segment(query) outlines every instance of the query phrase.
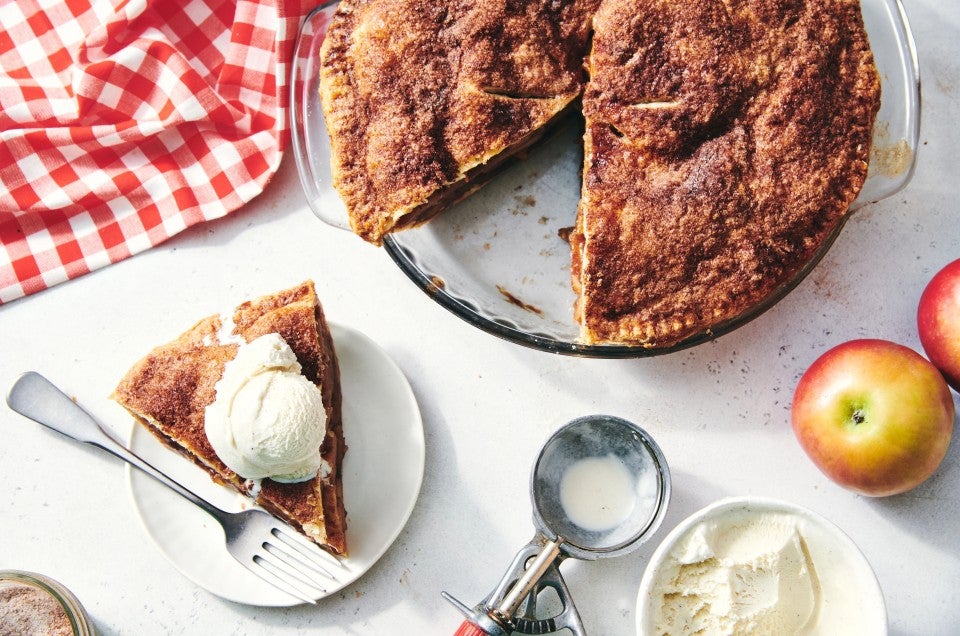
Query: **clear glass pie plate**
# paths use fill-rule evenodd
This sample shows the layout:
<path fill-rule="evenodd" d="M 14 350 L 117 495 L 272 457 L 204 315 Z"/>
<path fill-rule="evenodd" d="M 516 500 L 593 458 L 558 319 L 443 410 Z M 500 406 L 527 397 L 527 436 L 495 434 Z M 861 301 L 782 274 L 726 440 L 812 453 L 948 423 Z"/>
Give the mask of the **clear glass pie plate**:
<path fill-rule="evenodd" d="M 794 277 L 757 305 L 708 332 L 694 335 L 668 348 L 580 343 L 579 326 L 573 319 L 574 294 L 570 281 L 570 249 L 563 232 L 574 225 L 580 186 L 582 123 L 571 117 L 569 124 L 499 174 L 477 193 L 439 215 L 424 226 L 390 235 L 383 245 L 400 269 L 433 300 L 482 330 L 518 344 L 550 352 L 580 356 L 620 358 L 652 356 L 676 351 L 707 341 L 745 324 L 778 302 L 804 278 L 826 252 L 843 227 L 839 224 L 815 258 Z M 874 129 L 869 176 L 851 211 L 895 194 L 908 184 L 913 174 L 918 149 L 920 118 L 920 81 L 916 49 L 901 0 L 862 0 L 863 17 L 882 81 L 882 103 Z M 329 144 L 319 98 L 319 49 L 337 2 L 319 6 L 303 23 L 297 44 L 291 79 L 291 115 L 292 148 L 309 204 L 319 218 L 333 226 L 349 230 L 345 207 L 331 184 Z"/>

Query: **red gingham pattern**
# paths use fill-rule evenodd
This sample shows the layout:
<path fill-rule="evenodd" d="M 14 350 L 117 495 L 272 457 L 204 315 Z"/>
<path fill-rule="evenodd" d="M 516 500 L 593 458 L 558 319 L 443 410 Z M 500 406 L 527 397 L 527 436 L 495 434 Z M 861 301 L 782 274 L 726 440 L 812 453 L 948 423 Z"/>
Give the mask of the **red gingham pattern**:
<path fill-rule="evenodd" d="M 299 25 L 317 0 L 189 0 L 183 3 L 166 0 L 0 0 L 0 303 L 10 301 L 146 250 L 196 223 L 225 216 L 259 194 L 278 167 L 287 139 L 288 70 Z"/>

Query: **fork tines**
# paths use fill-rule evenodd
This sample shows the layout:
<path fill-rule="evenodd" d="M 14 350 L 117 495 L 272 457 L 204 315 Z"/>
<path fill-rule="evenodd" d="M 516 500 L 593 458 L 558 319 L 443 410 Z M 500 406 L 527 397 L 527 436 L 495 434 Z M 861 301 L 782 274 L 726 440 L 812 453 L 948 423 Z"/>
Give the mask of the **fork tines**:
<path fill-rule="evenodd" d="M 249 567 L 256 573 L 278 587 L 304 601 L 315 604 L 317 599 L 327 593 L 327 585 L 341 581 L 331 570 L 335 569 L 342 575 L 350 570 L 335 557 L 288 528 L 275 526 L 269 531 L 275 540 L 262 542 L 261 549 L 252 559 L 256 568 Z"/>

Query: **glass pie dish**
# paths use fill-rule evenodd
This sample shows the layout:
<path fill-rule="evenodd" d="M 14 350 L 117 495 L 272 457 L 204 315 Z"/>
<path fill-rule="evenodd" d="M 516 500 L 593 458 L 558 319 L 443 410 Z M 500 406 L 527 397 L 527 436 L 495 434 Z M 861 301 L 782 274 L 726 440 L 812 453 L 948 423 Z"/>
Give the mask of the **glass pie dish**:
<path fill-rule="evenodd" d="M 579 341 L 580 328 L 572 316 L 575 297 L 570 281 L 570 251 L 564 232 L 574 225 L 580 192 L 582 126 L 572 117 L 567 125 L 500 173 L 476 194 L 444 211 L 424 226 L 392 234 L 385 239 L 383 246 L 400 269 L 427 295 L 454 314 L 486 332 L 518 344 L 553 353 L 590 357 L 617 358 L 645 357 L 673 352 L 710 340 L 739 327 L 768 310 L 801 282 L 828 250 L 844 226 L 841 221 L 808 265 L 760 302 L 723 324 L 664 348 L 614 344 L 584 344 Z M 920 85 L 918 61 L 912 35 L 901 0 L 862 0 L 863 17 L 882 82 L 881 106 L 874 129 L 869 175 L 850 212 L 893 195 L 907 185 L 913 174 L 919 142 Z M 319 50 L 336 1 L 319 6 L 303 23 L 297 44 L 290 82 L 292 148 L 309 205 L 318 218 L 338 228 L 350 229 L 345 207 L 332 186 L 329 145 L 319 97 Z"/>

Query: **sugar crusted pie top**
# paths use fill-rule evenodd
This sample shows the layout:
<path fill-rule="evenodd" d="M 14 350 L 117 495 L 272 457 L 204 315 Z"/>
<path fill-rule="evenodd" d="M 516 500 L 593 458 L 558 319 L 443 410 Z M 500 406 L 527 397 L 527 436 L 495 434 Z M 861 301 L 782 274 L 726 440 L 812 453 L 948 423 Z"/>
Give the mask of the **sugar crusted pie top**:
<path fill-rule="evenodd" d="M 486 0 L 432 1 L 408 0 L 343 0 L 331 22 L 321 49 L 320 93 L 331 142 L 333 181 L 348 209 L 354 232 L 378 245 L 386 233 L 423 223 L 449 204 L 471 193 L 500 162 L 534 142 L 579 96 L 583 87 L 582 63 L 588 41 L 590 18 L 599 0 L 531 0 L 523 3 Z"/>
<path fill-rule="evenodd" d="M 738 316 L 792 278 L 813 257 L 853 202 L 866 178 L 872 127 L 879 106 L 880 84 L 856 0 L 829 0 L 818 2 L 757 0 L 697 3 L 646 0 L 638 4 L 605 1 L 594 19 L 595 33 L 583 106 L 586 121 L 584 178 L 573 244 L 573 284 L 580 294 L 576 310 L 585 342 L 623 342 L 664 346 Z"/>

